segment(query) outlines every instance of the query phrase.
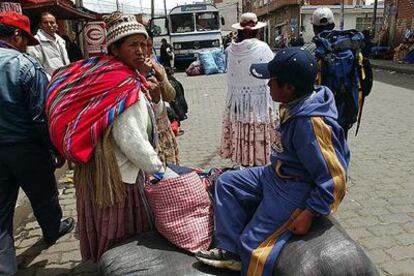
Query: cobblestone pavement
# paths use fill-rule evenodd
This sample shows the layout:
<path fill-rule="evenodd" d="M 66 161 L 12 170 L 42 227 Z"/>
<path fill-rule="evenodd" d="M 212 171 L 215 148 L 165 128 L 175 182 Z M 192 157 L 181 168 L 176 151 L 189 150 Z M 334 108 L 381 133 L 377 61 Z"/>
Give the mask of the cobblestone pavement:
<path fill-rule="evenodd" d="M 335 216 L 351 236 L 360 243 L 379 269 L 382 275 L 414 275 L 414 178 L 414 145 L 412 141 L 414 134 L 414 91 L 385 83 L 395 83 L 395 76 L 383 71 L 377 71 L 375 75 L 377 80 L 372 93 L 367 100 L 360 132 L 356 138 L 352 132 L 349 139 L 352 153 L 348 194 Z M 222 112 L 225 98 L 225 75 L 194 77 L 186 77 L 182 74 L 177 74 L 185 88 L 189 109 L 188 119 L 181 124 L 185 132 L 179 139 L 181 159 L 183 165 L 204 167 L 230 165 L 230 161 L 225 161 L 218 157 L 217 153 L 220 137 Z M 64 237 L 55 245 L 47 249 L 42 247 L 40 230 L 36 222 L 30 222 L 16 239 L 17 254 L 21 263 L 18 275 L 90 275 L 97 274 L 94 264 L 82 264 L 79 249 L 79 242 L 74 232 Z M 70 184 L 63 184 L 61 188 L 60 200 L 65 216 L 76 216 L 74 189 Z M 405 87 L 414 88 L 414 81 L 407 76 L 398 76 Z"/>

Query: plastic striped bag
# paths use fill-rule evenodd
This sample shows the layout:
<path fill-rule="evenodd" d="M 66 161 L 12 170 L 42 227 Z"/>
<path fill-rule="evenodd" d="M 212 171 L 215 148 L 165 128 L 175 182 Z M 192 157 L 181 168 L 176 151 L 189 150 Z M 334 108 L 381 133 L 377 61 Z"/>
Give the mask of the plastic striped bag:
<path fill-rule="evenodd" d="M 173 178 L 163 179 L 154 184 L 148 181 L 145 186 L 145 193 L 154 216 L 155 222 L 155 226 L 159 233 L 176 246 L 192 253 L 208 249 L 213 239 L 213 207 L 207 191 L 208 182 L 200 178 L 197 172 L 193 171 Z"/>

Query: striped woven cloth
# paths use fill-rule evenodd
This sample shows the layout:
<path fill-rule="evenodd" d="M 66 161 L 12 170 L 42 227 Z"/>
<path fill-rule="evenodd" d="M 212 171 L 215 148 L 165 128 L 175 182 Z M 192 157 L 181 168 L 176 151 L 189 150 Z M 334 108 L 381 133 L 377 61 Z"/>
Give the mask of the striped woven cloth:
<path fill-rule="evenodd" d="M 138 101 L 142 87 L 148 88 L 145 78 L 136 71 L 128 67 L 120 61 L 111 56 L 103 56 L 86 59 L 71 64 L 58 70 L 53 76 L 48 88 L 46 111 L 48 118 L 51 141 L 57 149 L 66 159 L 80 163 L 87 163 L 92 155 L 95 147 L 105 130 L 114 120 L 118 116 L 129 107 Z"/>

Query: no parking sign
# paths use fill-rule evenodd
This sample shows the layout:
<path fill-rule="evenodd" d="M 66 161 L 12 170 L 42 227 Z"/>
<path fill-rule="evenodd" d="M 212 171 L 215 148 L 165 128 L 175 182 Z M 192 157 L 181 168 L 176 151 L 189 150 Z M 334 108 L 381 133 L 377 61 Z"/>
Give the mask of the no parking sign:
<path fill-rule="evenodd" d="M 85 26 L 84 31 L 83 31 L 86 43 L 86 49 L 88 53 L 89 56 L 95 56 L 102 55 L 106 53 L 106 38 L 105 23 L 102 21 L 97 21 L 95 22 L 90 22 Z"/>

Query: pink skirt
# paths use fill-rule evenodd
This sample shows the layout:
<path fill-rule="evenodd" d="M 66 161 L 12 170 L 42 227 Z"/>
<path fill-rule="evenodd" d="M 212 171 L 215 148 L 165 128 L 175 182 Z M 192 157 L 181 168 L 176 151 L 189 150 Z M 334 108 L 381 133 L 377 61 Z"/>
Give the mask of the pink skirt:
<path fill-rule="evenodd" d="M 132 185 L 126 183 L 126 196 L 124 201 L 108 207 L 102 207 L 98 206 L 91 200 L 81 200 L 77 194 L 78 229 L 80 241 L 80 248 L 83 261 L 91 260 L 97 262 L 105 251 L 115 244 L 127 239 L 137 234 L 144 232 L 150 228 L 145 210 L 144 205 L 138 185 L 143 185 L 143 183 Z"/>
<path fill-rule="evenodd" d="M 268 164 L 270 161 L 270 152 L 271 146 L 278 138 L 276 127 L 279 124 L 277 120 L 273 119 L 271 123 L 260 123 L 256 122 L 252 123 L 247 123 L 231 121 L 227 116 L 223 119 L 220 152 L 221 157 L 230 159 L 235 163 L 244 166 L 259 166 Z"/>

